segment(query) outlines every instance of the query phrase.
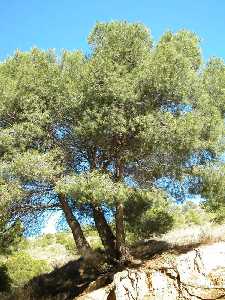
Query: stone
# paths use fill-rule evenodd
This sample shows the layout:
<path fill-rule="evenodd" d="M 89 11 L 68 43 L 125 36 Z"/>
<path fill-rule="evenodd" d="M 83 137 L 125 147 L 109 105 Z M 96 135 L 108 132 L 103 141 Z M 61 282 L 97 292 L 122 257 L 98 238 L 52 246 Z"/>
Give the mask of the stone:
<path fill-rule="evenodd" d="M 179 300 L 213 300 L 220 299 L 225 300 L 225 242 L 219 242 L 213 244 L 201 246 L 189 251 L 174 258 L 174 263 L 171 268 L 167 265 L 161 266 L 157 269 L 156 267 L 151 268 L 145 265 L 137 269 L 126 269 L 121 272 L 116 273 L 111 284 L 104 287 L 77 299 L 82 300 Z"/>
<path fill-rule="evenodd" d="M 110 295 L 113 290 L 113 285 L 108 285 L 108 286 L 98 289 L 92 292 L 85 295 L 79 297 L 74 299 L 84 300 L 116 300 L 115 296 L 113 299 L 112 297 Z M 109 298 L 111 297 L 111 299 Z"/>
<path fill-rule="evenodd" d="M 210 245 L 206 245 L 202 246 L 180 256 L 178 256 L 176 264 L 180 279 L 181 286 L 188 294 L 192 295 L 192 299 L 225 299 L 225 242 L 220 242 Z"/>
<path fill-rule="evenodd" d="M 149 292 L 147 276 L 145 272 L 133 269 L 127 269 L 123 271 L 116 274 L 115 273 L 114 279 L 115 291 L 115 295 L 117 300 L 128 300 L 133 299 L 140 300 L 144 300 L 145 297 Z"/>

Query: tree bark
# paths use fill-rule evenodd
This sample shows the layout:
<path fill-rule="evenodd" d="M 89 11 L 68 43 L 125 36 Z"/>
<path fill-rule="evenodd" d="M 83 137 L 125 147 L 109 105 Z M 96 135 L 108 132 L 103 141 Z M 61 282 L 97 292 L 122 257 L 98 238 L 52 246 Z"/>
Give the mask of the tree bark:
<path fill-rule="evenodd" d="M 132 260 L 132 256 L 130 255 L 128 247 L 126 246 L 125 235 L 124 213 L 124 204 L 118 201 L 116 208 L 116 240 L 117 250 L 119 254 L 119 259 L 122 264 L 129 262 Z M 120 161 L 117 164 L 115 177 L 115 181 L 119 182 L 120 181 L 122 180 L 123 174 L 123 170 L 124 170 L 123 166 Z"/>
<path fill-rule="evenodd" d="M 91 206 L 93 213 L 94 223 L 95 221 L 95 226 L 98 232 L 100 238 L 104 247 L 107 257 L 109 261 L 113 262 L 113 260 L 118 258 L 118 253 L 116 245 L 116 238 L 113 233 L 105 218 L 104 214 L 101 208 L 93 204 Z M 96 149 L 92 149 L 92 150 L 89 155 L 91 157 L 90 162 L 90 171 L 96 170 L 97 168 L 97 162 Z"/>
<path fill-rule="evenodd" d="M 126 245 L 125 236 L 124 216 L 124 206 L 122 203 L 118 203 L 116 209 L 116 236 L 117 250 L 119 253 L 120 258 L 120 262 L 126 263 L 125 262 L 130 260 L 130 256 L 129 251 Z"/>
<path fill-rule="evenodd" d="M 93 215 L 94 219 L 96 228 L 101 239 L 103 245 L 105 249 L 107 257 L 111 261 L 118 259 L 118 253 L 116 245 L 116 239 L 109 225 L 106 220 L 103 212 L 101 208 L 93 205 L 92 206 Z"/>
<path fill-rule="evenodd" d="M 73 213 L 67 202 L 66 197 L 65 195 L 61 194 L 58 195 L 58 196 L 61 206 L 62 209 L 64 213 L 68 224 L 72 232 L 74 240 L 75 241 L 78 252 L 83 256 L 85 256 L 90 253 L 92 252 L 92 250 L 89 244 L 84 235 L 80 225 Z"/>
<path fill-rule="evenodd" d="M 124 222 L 123 218 L 124 214 L 124 208 L 122 203 L 118 203 L 116 209 L 116 238 L 118 251 L 121 251 L 124 243 L 125 245 L 125 235 Z"/>

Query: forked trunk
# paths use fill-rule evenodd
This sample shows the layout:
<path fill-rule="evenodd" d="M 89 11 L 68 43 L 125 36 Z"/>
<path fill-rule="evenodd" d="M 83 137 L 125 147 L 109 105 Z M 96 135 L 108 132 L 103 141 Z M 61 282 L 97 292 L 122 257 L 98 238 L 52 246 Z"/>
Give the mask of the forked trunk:
<path fill-rule="evenodd" d="M 90 253 L 92 252 L 92 250 L 89 244 L 84 235 L 80 225 L 78 221 L 74 215 L 66 200 L 66 196 L 62 194 L 59 194 L 58 196 L 61 206 L 62 209 L 64 213 L 68 224 L 72 232 L 74 240 L 75 241 L 78 252 L 83 256 L 85 256 Z"/>
<path fill-rule="evenodd" d="M 118 253 L 116 243 L 116 238 L 113 233 L 111 229 L 111 228 L 107 222 L 103 212 L 101 208 L 96 206 L 92 205 L 93 215 L 95 223 L 95 225 L 101 239 L 103 245 L 105 249 L 107 257 L 111 261 L 118 259 Z"/>

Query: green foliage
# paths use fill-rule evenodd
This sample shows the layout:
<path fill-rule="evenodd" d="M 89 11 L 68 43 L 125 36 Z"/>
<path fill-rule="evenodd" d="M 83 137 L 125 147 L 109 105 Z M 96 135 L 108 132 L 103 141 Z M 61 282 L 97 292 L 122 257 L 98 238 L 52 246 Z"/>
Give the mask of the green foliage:
<path fill-rule="evenodd" d="M 199 39 L 194 33 L 184 30 L 176 32 L 166 32 L 156 44 L 144 25 L 125 22 L 96 23 L 88 39 L 91 50 L 90 55 L 86 56 L 81 52 L 64 52 L 61 58 L 57 58 L 53 51 L 42 51 L 35 48 L 28 52 L 18 52 L 0 65 L 0 206 L 14 214 L 50 208 L 52 203 L 61 207 L 56 193 L 64 193 L 68 202 L 74 199 L 74 207 L 79 208 L 92 204 L 108 206 L 114 211 L 119 202 L 131 208 L 127 218 L 138 212 L 130 205 L 134 203 L 142 208 L 137 218 L 142 225 L 134 229 L 142 235 L 148 235 L 157 230 L 161 233 L 171 227 L 172 221 L 166 201 L 166 196 L 159 191 L 152 189 L 157 179 L 166 175 L 178 180 L 187 174 L 193 175 L 194 168 L 189 168 L 183 163 L 195 153 L 199 153 L 206 149 L 215 158 L 219 156 L 225 148 L 222 142 L 224 131 L 223 115 L 224 111 L 225 70 L 224 62 L 214 58 L 205 66 L 202 60 Z M 138 189 L 128 187 L 127 178 L 136 181 Z M 47 196 L 51 198 L 48 207 L 43 201 Z M 195 219 L 194 212 L 190 213 L 189 219 Z"/>
<path fill-rule="evenodd" d="M 209 95 L 210 97 L 211 102 L 217 107 L 218 107 L 220 111 L 224 114 L 225 110 L 224 111 L 225 105 L 225 74 L 225 65 L 222 59 L 214 58 L 208 62 L 205 71 L 203 75 L 203 81 L 204 87 Z"/>
<path fill-rule="evenodd" d="M 191 201 L 188 201 L 184 203 L 179 205 L 174 206 L 171 214 L 174 220 L 174 228 L 181 228 L 193 225 L 203 225 L 210 222 L 212 218 L 212 215 L 206 212 L 201 206 L 201 205 L 195 203 Z"/>
<path fill-rule="evenodd" d="M 39 237 L 35 238 L 34 242 L 33 240 L 32 243 L 33 244 L 35 244 L 35 246 L 44 248 L 55 243 L 56 242 L 56 238 L 54 234 L 46 234 L 44 235 L 43 235 Z"/>
<path fill-rule="evenodd" d="M 4 178 L 0 178 L 0 192 L 1 190 L 0 199 L 0 213 L 1 219 L 6 223 L 9 217 L 9 214 L 7 210 L 8 206 L 12 203 L 15 198 L 18 201 L 24 198 L 26 195 L 25 191 L 23 190 L 19 181 L 12 178 L 11 180 L 7 180 Z M 3 176 L 4 176 L 4 170 L 2 170 L 0 166 L 0 172 L 2 171 Z M 5 166 L 2 166 L 2 169 L 6 169 L 5 168 Z"/>
<path fill-rule="evenodd" d="M 225 213 L 225 169 L 224 165 L 220 163 L 216 164 L 212 163 L 205 168 L 196 168 L 195 171 L 198 176 L 201 176 L 202 180 L 201 188 L 201 192 L 205 199 L 203 203 L 203 207 L 210 213 L 211 213 L 213 218 L 216 222 L 220 223 L 224 221 Z"/>
<path fill-rule="evenodd" d="M 125 207 L 125 213 L 128 231 L 133 234 L 137 238 L 148 238 L 155 234 L 161 234 L 166 232 L 173 227 L 173 217 L 171 216 L 170 209 L 171 203 L 166 199 L 166 195 L 162 192 L 153 189 L 152 191 L 145 194 L 142 193 L 140 194 L 135 193 Z"/>
<path fill-rule="evenodd" d="M 24 154 L 17 155 L 13 160 L 9 172 L 15 176 L 22 177 L 22 179 L 27 181 L 32 180 L 46 181 L 50 182 L 54 180 L 54 178 L 60 175 L 63 170 L 57 162 L 60 158 L 60 152 L 55 150 L 45 154 L 41 154 L 36 151 L 28 151 Z"/>
<path fill-rule="evenodd" d="M 65 246 L 66 250 L 71 254 L 73 254 L 71 255 L 77 254 L 76 247 L 75 249 L 74 241 L 71 235 L 67 232 L 60 232 L 56 234 L 55 233 L 56 242 L 64 246 Z"/>
<path fill-rule="evenodd" d="M 80 70 L 82 79 L 78 87 L 83 97 L 79 101 L 79 106 L 76 113 L 79 121 L 74 128 L 82 140 L 87 139 L 96 145 L 107 150 L 108 155 L 112 157 L 119 155 L 125 160 L 138 159 L 139 154 L 143 157 L 146 151 L 176 154 L 183 160 L 190 152 L 203 147 L 202 133 L 206 120 L 206 115 L 199 110 L 192 113 L 174 116 L 169 112 L 162 112 L 161 106 L 173 102 L 178 104 L 187 103 L 196 105 L 201 87 L 199 75 L 196 71 L 200 65 L 201 59 L 197 36 L 189 32 L 183 31 L 176 34 L 166 33 L 162 38 L 157 46 L 153 48 L 147 31 L 143 25 L 118 22 L 107 24 L 97 24 L 90 36 L 90 41 L 94 46 L 93 56 L 88 60 Z M 113 153 L 117 146 L 117 154 Z M 174 136 L 174 142 L 169 141 Z M 127 56 L 126 51 L 132 52 Z M 138 56 L 135 54 L 139 48 Z"/>
<path fill-rule="evenodd" d="M 6 254 L 7 252 L 8 254 L 17 249 L 17 248 L 22 239 L 22 237 L 24 229 L 20 221 L 15 221 L 15 222 L 11 224 L 3 219 L 1 219 L 0 222 L 0 253 Z"/>
<path fill-rule="evenodd" d="M 19 249 L 24 250 L 39 249 L 41 248 L 43 252 L 46 248 L 48 248 L 50 252 L 54 252 L 54 247 L 57 251 L 57 244 L 63 245 L 68 252 L 68 254 L 74 255 L 77 254 L 76 246 L 75 246 L 73 238 L 70 232 L 58 232 L 54 234 L 47 234 L 37 237 L 36 238 L 29 241 L 27 239 L 26 241 L 19 244 Z"/>
<path fill-rule="evenodd" d="M 182 204 L 175 204 L 168 200 L 162 195 L 152 194 L 152 199 L 151 201 L 143 199 L 136 199 L 130 203 L 126 208 L 126 215 L 127 227 L 129 234 L 129 239 L 133 240 L 137 240 L 137 238 L 149 238 L 153 235 L 157 235 L 165 233 L 172 229 L 183 228 L 188 227 L 194 225 L 203 225 L 208 223 L 213 219 L 213 215 L 204 210 L 200 205 L 191 201 L 187 201 Z"/>
<path fill-rule="evenodd" d="M 114 183 L 108 174 L 103 174 L 97 171 L 91 171 L 93 172 L 88 172 L 78 175 L 68 176 L 57 182 L 56 188 L 56 192 L 66 194 L 75 198 L 77 204 L 88 203 L 100 204 L 104 201 L 107 201 L 107 204 L 111 205 L 119 199 L 121 201 L 126 200 L 129 189 L 124 185 L 120 183 Z"/>
<path fill-rule="evenodd" d="M 10 277 L 13 286 L 21 286 L 28 282 L 28 281 L 34 277 L 43 273 L 48 272 L 51 270 L 46 261 L 33 259 L 32 257 L 25 252 L 20 251 L 22 252 L 18 252 L 13 255 L 9 257 L 5 263 L 5 265 L 8 271 L 7 272 L 9 277 Z"/>

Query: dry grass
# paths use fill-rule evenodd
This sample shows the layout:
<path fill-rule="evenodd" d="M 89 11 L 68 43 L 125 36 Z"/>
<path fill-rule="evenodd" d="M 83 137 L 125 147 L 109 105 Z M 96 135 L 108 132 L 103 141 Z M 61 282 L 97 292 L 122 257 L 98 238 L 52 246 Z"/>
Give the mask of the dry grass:
<path fill-rule="evenodd" d="M 221 241 L 225 241 L 225 224 L 221 225 L 217 225 L 209 223 L 204 225 L 195 225 L 188 227 L 180 229 L 173 230 L 168 233 L 152 239 L 144 240 L 137 242 L 132 248 L 132 253 L 136 258 L 140 258 L 146 260 L 152 258 L 155 254 L 160 254 L 169 250 L 175 250 L 177 253 L 186 252 L 194 248 L 204 244 L 209 244 Z"/>
<path fill-rule="evenodd" d="M 169 233 L 165 234 L 161 237 L 161 240 L 166 242 L 170 244 L 171 245 L 178 246 L 194 244 L 208 244 L 220 241 L 225 241 L 225 224 L 219 225 L 208 223 L 209 224 L 201 225 L 197 225 L 184 228 L 177 230 L 170 231 Z"/>

